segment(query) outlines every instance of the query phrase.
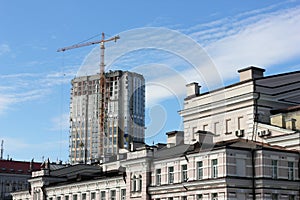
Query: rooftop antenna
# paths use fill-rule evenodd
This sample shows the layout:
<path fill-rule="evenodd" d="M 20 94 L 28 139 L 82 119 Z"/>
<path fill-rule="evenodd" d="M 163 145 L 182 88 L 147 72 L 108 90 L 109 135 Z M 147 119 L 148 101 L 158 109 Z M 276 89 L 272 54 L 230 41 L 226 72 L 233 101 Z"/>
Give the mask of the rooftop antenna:
<path fill-rule="evenodd" d="M 1 143 L 1 153 L 0 160 L 4 159 L 3 158 L 4 146 L 3 148 L 4 142 L 4 140 L 2 140 Z"/>

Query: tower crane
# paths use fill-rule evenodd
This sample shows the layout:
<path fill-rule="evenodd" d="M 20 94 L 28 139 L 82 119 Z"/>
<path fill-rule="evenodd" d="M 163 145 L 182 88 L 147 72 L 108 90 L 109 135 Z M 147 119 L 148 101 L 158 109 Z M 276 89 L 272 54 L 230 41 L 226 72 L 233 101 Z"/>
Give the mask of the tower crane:
<path fill-rule="evenodd" d="M 77 44 L 71 46 L 60 48 L 56 51 L 59 52 L 64 52 L 64 51 L 73 49 L 92 45 L 96 44 L 100 44 L 100 51 L 101 49 L 100 56 L 100 83 L 99 94 L 100 98 L 99 113 L 99 139 L 100 137 L 99 146 L 99 155 L 103 155 L 103 149 L 102 147 L 103 143 L 103 139 L 106 134 L 105 131 L 105 110 L 107 105 L 106 92 L 106 87 L 105 68 L 104 57 L 105 43 L 108 42 L 112 41 L 116 42 L 116 41 L 121 38 L 117 35 L 108 39 L 105 39 L 105 35 L 103 32 L 101 40 Z"/>

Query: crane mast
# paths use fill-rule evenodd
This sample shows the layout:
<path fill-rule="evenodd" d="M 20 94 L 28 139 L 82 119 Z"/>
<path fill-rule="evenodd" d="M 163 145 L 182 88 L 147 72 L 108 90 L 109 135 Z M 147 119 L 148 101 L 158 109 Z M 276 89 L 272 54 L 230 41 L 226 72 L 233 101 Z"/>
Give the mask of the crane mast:
<path fill-rule="evenodd" d="M 106 88 L 105 67 L 104 57 L 105 49 L 105 43 L 111 41 L 117 42 L 116 41 L 121 38 L 118 35 L 110 38 L 109 39 L 105 39 L 105 35 L 103 32 L 101 40 L 94 41 L 90 42 L 77 44 L 70 46 L 58 49 L 57 52 L 63 52 L 67 50 L 88 46 L 96 44 L 100 44 L 100 65 L 99 94 L 100 98 L 99 109 L 99 126 L 98 130 L 99 134 L 99 146 L 98 153 L 99 151 L 99 156 L 104 154 L 103 149 L 104 138 L 106 135 L 106 125 L 105 127 L 106 119 L 106 112 L 108 100 L 108 96 L 106 94 Z M 85 151 L 86 149 L 87 148 L 85 144 Z M 86 160 L 86 156 L 85 154 L 85 158 Z"/>

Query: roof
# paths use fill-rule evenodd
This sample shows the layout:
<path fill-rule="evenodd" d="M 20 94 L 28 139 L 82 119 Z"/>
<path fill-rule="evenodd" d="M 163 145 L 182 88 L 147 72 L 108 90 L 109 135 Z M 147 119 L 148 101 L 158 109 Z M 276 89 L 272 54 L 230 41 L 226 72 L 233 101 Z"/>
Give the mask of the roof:
<path fill-rule="evenodd" d="M 0 160 L 0 173 L 18 174 L 29 175 L 31 174 L 30 165 L 31 162 L 22 161 L 4 160 Z M 33 170 L 40 170 L 41 168 L 41 163 L 33 163 Z"/>
<path fill-rule="evenodd" d="M 262 81 L 266 81 L 272 78 L 281 77 L 292 75 L 295 75 L 300 74 L 300 70 L 296 71 L 295 71 L 283 73 L 273 75 L 265 76 L 257 78 L 251 79 L 246 80 L 237 82 L 226 86 L 224 87 L 217 88 L 210 91 L 204 92 L 205 93 L 200 93 L 196 95 L 192 95 L 185 98 L 184 100 L 188 100 L 192 99 L 196 97 L 207 95 L 214 92 L 221 91 L 225 89 L 230 88 L 250 82 L 257 81 L 258 81 L 261 83 Z M 246 70 L 250 68 L 257 68 L 252 66 L 251 67 L 245 68 L 238 71 L 239 72 Z M 259 69 L 263 70 L 264 69 L 258 68 Z M 288 80 L 290 79 L 285 79 Z"/>
<path fill-rule="evenodd" d="M 264 71 L 266 70 L 258 67 L 252 66 L 251 66 L 238 70 L 239 73 L 245 71 L 249 70 L 250 69 L 257 70 L 262 72 L 266 72 Z"/>
<path fill-rule="evenodd" d="M 159 150 L 155 152 L 154 157 L 154 159 L 164 159 L 169 158 L 176 157 L 180 156 L 185 155 L 186 152 L 191 150 L 192 148 L 193 150 L 193 145 L 187 144 L 180 144 L 182 145 L 178 145 L 171 147 L 164 147 Z"/>
<path fill-rule="evenodd" d="M 261 149 L 277 151 L 282 151 L 286 152 L 299 153 L 299 151 L 298 150 L 294 150 L 286 149 L 285 147 L 274 145 L 269 145 L 271 144 L 256 141 L 246 140 L 248 139 L 236 138 L 238 139 L 234 139 L 226 141 L 219 142 L 215 144 L 214 148 L 222 147 L 229 148 L 250 149 Z"/>
<path fill-rule="evenodd" d="M 300 105 L 296 105 L 298 106 L 293 106 L 282 109 L 271 110 L 271 114 L 275 115 L 273 114 L 286 113 L 290 112 L 299 111 L 300 109 Z"/>
<path fill-rule="evenodd" d="M 78 174 L 83 175 L 90 176 L 88 175 L 96 174 L 102 172 L 102 169 L 98 166 L 94 165 L 76 164 L 78 165 L 73 165 L 55 170 L 51 170 L 50 172 L 50 176 L 61 177 L 76 177 Z"/>
<path fill-rule="evenodd" d="M 238 139 L 234 139 L 225 141 L 218 142 L 214 144 L 201 144 L 197 142 L 193 144 L 183 144 L 171 147 L 165 147 L 155 152 L 154 159 L 157 160 L 161 160 L 170 158 L 174 158 L 184 156 L 188 154 L 192 154 L 200 152 L 204 152 L 211 151 L 224 148 L 233 149 L 242 149 L 246 150 L 257 149 L 255 150 L 262 149 L 275 151 L 279 151 L 295 153 L 299 153 L 299 151 L 295 150 L 290 150 L 280 146 L 270 145 L 270 144 L 254 141 L 249 140 L 240 138 L 236 138 Z"/>
<path fill-rule="evenodd" d="M 58 186 L 72 183 L 80 181 L 87 181 L 99 179 L 105 179 L 113 177 L 119 177 L 124 179 L 124 175 L 125 171 L 121 166 L 119 169 L 107 171 L 103 172 L 101 167 L 97 165 L 78 164 L 76 165 L 72 165 L 56 170 L 50 171 L 50 176 L 62 178 L 59 181 L 51 183 L 50 186 Z"/>

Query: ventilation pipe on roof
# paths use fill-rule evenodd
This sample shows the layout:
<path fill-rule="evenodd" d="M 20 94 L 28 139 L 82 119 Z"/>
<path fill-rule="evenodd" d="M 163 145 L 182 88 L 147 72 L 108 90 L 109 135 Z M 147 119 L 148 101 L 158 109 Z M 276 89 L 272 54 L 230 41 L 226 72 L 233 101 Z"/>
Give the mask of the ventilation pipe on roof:
<path fill-rule="evenodd" d="M 240 75 L 240 82 L 248 80 L 250 80 L 258 78 L 264 77 L 264 75 L 265 69 L 260 68 L 252 66 L 242 69 L 238 70 L 238 72 Z"/>
<path fill-rule="evenodd" d="M 200 92 L 200 87 L 202 86 L 199 86 L 199 84 L 195 82 L 191 83 L 190 83 L 186 85 L 187 95 L 187 97 L 191 97 L 198 96 Z"/>
<path fill-rule="evenodd" d="M 184 132 L 182 131 L 170 131 L 172 132 L 167 132 L 166 134 L 168 138 L 167 139 L 167 147 L 170 147 L 175 146 L 181 144 L 183 144 L 184 140 Z"/>
<path fill-rule="evenodd" d="M 211 145 L 213 144 L 213 138 L 214 134 L 210 132 L 201 130 L 197 130 L 199 131 L 195 132 L 195 141 L 200 143 L 201 146 L 206 145 L 204 146 Z"/>

